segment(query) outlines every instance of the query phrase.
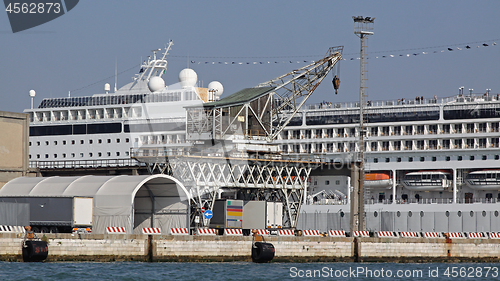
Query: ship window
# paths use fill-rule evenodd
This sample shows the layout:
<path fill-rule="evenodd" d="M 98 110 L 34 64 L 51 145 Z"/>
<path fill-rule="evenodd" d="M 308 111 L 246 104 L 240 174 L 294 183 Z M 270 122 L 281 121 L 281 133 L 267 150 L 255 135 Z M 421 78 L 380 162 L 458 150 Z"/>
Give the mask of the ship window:
<path fill-rule="evenodd" d="M 450 156 L 446 156 L 446 161 L 450 161 L 451 159 L 451 157 Z"/>
<path fill-rule="evenodd" d="M 45 141 L 45 145 L 49 145 L 49 141 Z"/>
<path fill-rule="evenodd" d="M 117 143 L 120 143 L 120 139 L 118 137 L 116 140 Z"/>
<path fill-rule="evenodd" d="M 127 143 L 129 143 L 130 139 L 128 138 L 126 138 L 125 141 Z"/>
<path fill-rule="evenodd" d="M 100 152 L 98 152 L 98 157 L 101 157 L 102 155 L 102 153 Z"/>
<path fill-rule="evenodd" d="M 401 216 L 401 212 L 399 211 L 398 210 L 396 214 L 398 218 L 399 217 Z"/>
<path fill-rule="evenodd" d="M 84 144 L 84 140 L 80 140 L 80 144 Z"/>
<path fill-rule="evenodd" d="M 499 215 L 499 211 L 495 211 L 494 213 L 495 217 L 498 217 Z M 500 198 L 500 192 L 498 197 Z"/>
<path fill-rule="evenodd" d="M 432 157 L 432 161 L 434 162 L 438 160 L 437 159 L 436 157 Z"/>
<path fill-rule="evenodd" d="M 73 157 L 75 157 L 75 153 L 71 153 L 71 157 L 75 158 Z"/>
<path fill-rule="evenodd" d="M 89 154 L 89 157 L 93 157 L 93 153 L 91 151 Z"/>
<path fill-rule="evenodd" d="M 473 217 L 474 215 L 474 211 L 470 211 L 470 217 Z"/>
<path fill-rule="evenodd" d="M 107 143 L 111 143 L 111 139 L 107 139 Z"/>
<path fill-rule="evenodd" d="M 500 156 L 499 155 L 495 155 L 494 159 L 497 160 L 499 160 Z"/>
<path fill-rule="evenodd" d="M 457 159 L 457 161 L 462 161 L 462 156 L 458 156 Z"/>
<path fill-rule="evenodd" d="M 126 156 L 129 156 L 129 152 L 127 150 L 125 153 Z"/>
<path fill-rule="evenodd" d="M 29 159 L 31 159 L 31 153 L 29 156 Z"/>
<path fill-rule="evenodd" d="M 446 211 L 445 213 L 446 217 L 449 217 L 450 214 L 449 211 Z"/>
<path fill-rule="evenodd" d="M 421 217 L 424 217 L 424 211 L 421 211 L 420 214 Z"/>
<path fill-rule="evenodd" d="M 120 152 L 116 152 L 116 156 L 120 156 Z"/>
<path fill-rule="evenodd" d="M 487 155 L 483 155 L 482 158 L 482 160 L 487 160 Z"/>
<path fill-rule="evenodd" d="M 40 158 L 40 154 L 37 154 L 37 158 L 39 159 Z M 500 192 L 499 194 L 499 199 L 500 197 Z"/>
<path fill-rule="evenodd" d="M 57 154 L 54 154 L 54 158 L 57 158 Z"/>
<path fill-rule="evenodd" d="M 409 157 L 408 160 L 408 162 L 413 162 L 413 157 Z"/>
<path fill-rule="evenodd" d="M 374 213 L 374 217 L 378 217 L 378 212 L 376 210 Z"/>
<path fill-rule="evenodd" d="M 89 144 L 93 144 L 93 140 L 91 138 L 89 141 Z"/>
<path fill-rule="evenodd" d="M 401 156 L 400 158 L 399 156 L 397 159 L 397 162 L 401 162 L 402 160 Z"/>
<path fill-rule="evenodd" d="M 66 145 L 66 140 L 63 140 L 62 143 L 64 145 Z"/>
<path fill-rule="evenodd" d="M 45 154 L 45 158 L 49 158 L 49 155 L 47 154 Z"/>
<path fill-rule="evenodd" d="M 424 162 L 425 161 L 425 157 L 420 157 L 420 162 Z"/>
<path fill-rule="evenodd" d="M 385 162 L 388 163 L 390 162 L 390 158 L 385 158 Z"/>
<path fill-rule="evenodd" d="M 374 158 L 373 161 L 374 163 L 378 163 L 378 158 Z"/>
<path fill-rule="evenodd" d="M 459 211 L 457 213 L 458 217 L 461 217 L 462 213 L 463 212 Z"/>
<path fill-rule="evenodd" d="M 62 155 L 63 158 L 66 158 L 67 155 L 64 153 Z"/>
<path fill-rule="evenodd" d="M 330 183 L 327 179 L 325 182 L 325 185 L 329 185 Z"/>
<path fill-rule="evenodd" d="M 32 142 L 29 142 L 29 146 L 32 146 Z"/>
<path fill-rule="evenodd" d="M 98 139 L 98 143 L 101 144 L 102 143 L 102 139 Z"/>
<path fill-rule="evenodd" d="M 111 152 L 107 152 L 107 156 L 111 156 Z"/>
<path fill-rule="evenodd" d="M 470 161 L 474 161 L 475 160 L 475 156 L 470 156 Z"/>
<path fill-rule="evenodd" d="M 84 153 L 80 153 L 80 157 L 84 157 Z"/>
<path fill-rule="evenodd" d="M 408 213 L 408 217 L 412 217 L 412 211 L 409 211 Z"/>
<path fill-rule="evenodd" d="M 37 146 L 40 146 L 40 142 L 38 140 L 37 142 Z"/>

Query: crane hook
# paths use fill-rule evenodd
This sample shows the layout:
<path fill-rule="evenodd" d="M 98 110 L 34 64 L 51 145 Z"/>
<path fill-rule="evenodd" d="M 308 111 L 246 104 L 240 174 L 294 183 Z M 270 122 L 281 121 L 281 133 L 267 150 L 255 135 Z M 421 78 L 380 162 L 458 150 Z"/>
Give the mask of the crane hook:
<path fill-rule="evenodd" d="M 332 81 L 334 89 L 335 89 L 335 94 L 337 94 L 337 90 L 339 89 L 340 84 L 340 80 L 337 75 L 335 75 Z"/>

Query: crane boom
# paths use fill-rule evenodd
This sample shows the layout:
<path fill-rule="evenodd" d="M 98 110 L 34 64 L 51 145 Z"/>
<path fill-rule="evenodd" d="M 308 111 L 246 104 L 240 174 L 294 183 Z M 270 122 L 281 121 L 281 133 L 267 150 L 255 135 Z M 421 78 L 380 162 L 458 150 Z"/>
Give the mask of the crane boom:
<path fill-rule="evenodd" d="M 275 140 L 277 136 L 296 114 L 318 86 L 332 69 L 342 58 L 342 54 L 343 46 L 329 48 L 324 58 L 320 60 L 271 80 L 260 84 L 256 87 L 275 87 L 274 91 L 275 93 L 274 99 L 275 105 L 271 112 L 271 117 L 273 124 L 273 128 L 272 132 L 268 137 L 269 141 Z M 282 114 L 286 111 L 288 114 Z"/>

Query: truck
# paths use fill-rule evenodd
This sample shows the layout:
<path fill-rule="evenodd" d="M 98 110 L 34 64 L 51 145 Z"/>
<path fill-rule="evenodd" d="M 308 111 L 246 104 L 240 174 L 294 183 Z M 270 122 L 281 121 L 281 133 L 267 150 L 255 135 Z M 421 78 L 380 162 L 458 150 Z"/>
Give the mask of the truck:
<path fill-rule="evenodd" d="M 0 202 L 28 203 L 30 212 L 29 219 L 32 230 L 37 233 L 54 233 L 91 232 L 93 216 L 93 198 L 89 197 L 1 197 Z"/>
<path fill-rule="evenodd" d="M 227 199 L 219 199 L 214 201 L 213 216 L 210 222 L 210 227 L 218 229 L 230 228 L 243 229 L 244 234 L 248 235 L 252 229 L 261 229 L 276 230 L 282 228 L 283 206 L 283 202 L 250 201 Z"/>

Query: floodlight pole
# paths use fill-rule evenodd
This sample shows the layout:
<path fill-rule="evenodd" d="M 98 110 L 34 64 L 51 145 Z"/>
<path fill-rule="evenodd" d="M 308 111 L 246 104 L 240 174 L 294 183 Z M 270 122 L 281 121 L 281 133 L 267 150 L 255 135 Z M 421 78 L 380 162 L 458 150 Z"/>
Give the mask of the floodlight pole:
<path fill-rule="evenodd" d="M 353 17 L 354 23 L 354 33 L 359 37 L 361 42 L 360 57 L 360 93 L 359 104 L 360 112 L 359 137 L 358 152 L 355 157 L 354 162 L 352 166 L 355 179 L 351 197 L 351 233 L 354 231 L 361 231 L 365 230 L 364 205 L 364 136 L 366 132 L 366 129 L 364 125 L 364 107 L 366 103 L 367 94 L 368 68 L 367 54 L 368 42 L 368 36 L 373 35 L 374 18 L 357 16 L 359 17 Z"/>

